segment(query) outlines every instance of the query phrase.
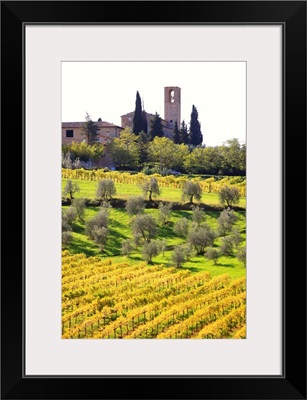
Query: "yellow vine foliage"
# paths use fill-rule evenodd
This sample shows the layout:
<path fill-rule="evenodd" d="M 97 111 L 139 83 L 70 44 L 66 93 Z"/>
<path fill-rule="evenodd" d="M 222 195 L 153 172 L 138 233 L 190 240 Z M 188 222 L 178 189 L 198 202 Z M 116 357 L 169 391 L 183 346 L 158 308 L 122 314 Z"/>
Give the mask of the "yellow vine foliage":
<path fill-rule="evenodd" d="M 75 170 L 62 168 L 62 179 L 74 179 L 90 181 L 98 181 L 104 179 L 112 179 L 115 183 L 132 184 L 139 184 L 148 179 L 148 175 L 142 174 L 144 173 L 131 174 L 127 172 L 111 171 L 96 170 L 74 169 Z M 220 180 L 217 180 L 213 177 L 205 179 L 199 177 L 191 179 L 191 180 L 198 183 L 204 192 L 209 193 L 218 193 L 222 187 L 226 185 L 237 187 L 242 197 L 246 196 L 246 181 L 240 177 L 226 177 Z M 176 177 L 171 175 L 167 176 L 162 176 L 158 174 L 153 174 L 152 176 L 156 178 L 160 187 L 171 188 L 177 188 L 181 189 L 184 185 L 185 182 L 189 180 L 186 176 L 182 176 Z"/>
<path fill-rule="evenodd" d="M 87 257 L 83 254 L 72 254 L 65 250 L 62 254 L 62 339 L 81 338 L 120 339 L 147 338 L 153 339 L 214 338 L 246 338 L 246 332 L 246 281 L 244 277 L 233 281 L 228 274 L 220 275 L 212 278 L 208 272 L 192 274 L 190 271 L 156 265 L 152 266 L 142 263 L 131 265 L 127 263 L 114 263 L 110 260 L 102 260 L 97 257 Z"/>

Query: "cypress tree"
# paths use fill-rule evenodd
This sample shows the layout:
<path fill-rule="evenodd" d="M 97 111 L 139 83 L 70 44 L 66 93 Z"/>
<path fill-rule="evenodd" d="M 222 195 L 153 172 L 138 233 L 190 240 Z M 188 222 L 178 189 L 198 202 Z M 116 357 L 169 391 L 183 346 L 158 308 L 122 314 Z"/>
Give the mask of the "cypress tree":
<path fill-rule="evenodd" d="M 173 142 L 176 144 L 181 144 L 182 142 L 180 132 L 179 130 L 177 121 L 175 121 L 175 124 L 173 134 Z"/>
<path fill-rule="evenodd" d="M 162 120 L 157 111 L 155 115 L 150 122 L 150 130 L 151 140 L 153 140 L 156 136 L 160 137 L 164 137 L 164 133 L 162 124 Z"/>
<path fill-rule="evenodd" d="M 146 133 L 146 135 L 148 131 L 148 127 L 146 113 L 143 109 L 142 114 L 143 122 L 143 126 L 142 131 Z"/>
<path fill-rule="evenodd" d="M 189 144 L 189 135 L 187 125 L 186 126 L 184 119 L 181 125 L 180 132 L 181 139 L 181 143 L 185 144 Z"/>
<path fill-rule="evenodd" d="M 148 161 L 148 143 L 149 143 L 151 138 L 150 134 L 143 131 L 141 131 L 139 135 L 139 151 L 140 163 L 142 164 Z"/>
<path fill-rule="evenodd" d="M 133 132 L 134 134 L 138 134 L 143 130 L 143 126 L 144 122 L 143 119 L 143 115 L 141 101 L 140 95 L 138 91 L 137 90 L 136 97 L 135 108 L 133 120 Z"/>
<path fill-rule="evenodd" d="M 195 106 L 193 104 L 192 109 L 190 125 L 190 144 L 194 145 L 195 146 L 201 145 L 203 140 L 203 136 L 201 133 L 200 124 L 198 120 L 198 112 Z"/>

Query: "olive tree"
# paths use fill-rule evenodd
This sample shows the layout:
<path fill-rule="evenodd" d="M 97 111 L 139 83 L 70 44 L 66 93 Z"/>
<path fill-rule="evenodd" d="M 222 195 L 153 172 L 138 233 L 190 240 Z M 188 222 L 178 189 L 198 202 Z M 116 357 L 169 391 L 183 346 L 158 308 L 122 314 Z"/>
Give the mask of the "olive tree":
<path fill-rule="evenodd" d="M 76 217 L 75 210 L 71 207 L 69 207 L 66 211 L 62 211 L 62 244 L 67 246 L 70 242 L 72 238 L 72 224 Z"/>
<path fill-rule="evenodd" d="M 160 195 L 160 190 L 158 182 L 156 178 L 155 177 L 151 177 L 150 179 L 144 181 L 140 186 L 145 196 L 146 196 L 148 192 L 149 199 L 148 197 L 149 202 L 150 201 L 152 201 L 152 196 L 156 196 Z"/>
<path fill-rule="evenodd" d="M 189 220 L 186 218 L 184 217 L 175 222 L 174 227 L 174 232 L 178 235 L 182 237 L 187 237 L 188 232 L 189 228 Z"/>
<path fill-rule="evenodd" d="M 198 255 L 200 255 L 204 254 L 205 248 L 209 246 L 213 245 L 214 240 L 215 238 L 215 234 L 213 230 L 209 225 L 206 224 L 202 226 L 194 226 L 192 230 L 191 228 L 188 233 L 188 240 L 190 244 L 194 247 Z"/>
<path fill-rule="evenodd" d="M 80 188 L 77 182 L 73 182 L 73 181 L 69 179 L 66 183 L 63 194 L 65 195 L 69 194 L 71 201 L 74 197 L 73 196 L 75 193 L 80 191 Z"/>
<path fill-rule="evenodd" d="M 65 246 L 67 246 L 70 242 L 72 238 L 72 235 L 71 231 L 67 230 L 63 231 L 62 229 L 62 244 Z"/>
<path fill-rule="evenodd" d="M 235 246 L 237 249 L 240 243 L 241 243 L 243 239 L 239 231 L 240 230 L 234 229 L 233 229 L 230 237 L 232 241 L 234 246 Z"/>
<path fill-rule="evenodd" d="M 238 203 L 240 199 L 240 193 L 238 188 L 234 186 L 229 186 L 225 185 L 220 189 L 219 194 L 220 203 L 223 205 L 226 204 L 227 207 L 231 207 L 233 205 Z"/>
<path fill-rule="evenodd" d="M 155 219 L 150 215 L 146 214 L 142 215 L 143 214 L 138 214 L 134 219 L 132 222 L 132 229 L 134 240 L 136 244 L 144 243 L 148 243 L 153 239 L 156 234 L 157 229 L 157 225 Z"/>
<path fill-rule="evenodd" d="M 96 197 L 102 200 L 103 201 L 107 201 L 111 200 L 114 195 L 116 194 L 116 190 L 114 182 L 112 179 L 104 179 L 100 181 L 99 180 L 96 193 Z"/>
<path fill-rule="evenodd" d="M 225 256 L 233 256 L 233 242 L 231 238 L 232 237 L 227 236 L 222 238 L 222 242 L 220 248 L 221 254 Z"/>
<path fill-rule="evenodd" d="M 86 222 L 86 232 L 87 236 L 95 242 L 99 247 L 101 251 L 103 251 L 105 244 L 107 240 L 108 229 L 109 217 L 109 213 L 108 209 L 102 208 L 95 216 Z"/>
<path fill-rule="evenodd" d="M 242 247 L 238 250 L 237 255 L 238 260 L 242 262 L 245 268 L 246 266 L 246 246 Z"/>
<path fill-rule="evenodd" d="M 183 264 L 184 263 L 190 259 L 192 252 L 192 250 L 189 244 L 185 245 L 186 244 L 184 244 L 176 246 L 173 252 L 171 257 L 172 261 L 176 266 L 178 268 L 180 268 Z"/>
<path fill-rule="evenodd" d="M 128 256 L 131 254 L 134 249 L 133 241 L 131 239 L 127 239 L 122 242 L 121 253 Z"/>
<path fill-rule="evenodd" d="M 199 184 L 199 183 L 188 180 L 188 181 L 185 182 L 182 191 L 182 200 L 189 199 L 189 201 L 192 205 L 194 198 L 199 201 L 201 200 L 202 194 L 202 190 Z"/>
<path fill-rule="evenodd" d="M 200 206 L 193 206 L 192 210 L 193 210 L 192 218 L 195 223 L 199 226 L 200 226 L 203 221 L 204 221 L 205 217 L 204 209 L 199 207 Z"/>
<path fill-rule="evenodd" d="M 85 199 L 83 198 L 74 198 L 72 202 L 72 206 L 75 210 L 79 220 L 82 221 L 84 221 L 85 207 Z"/>
<path fill-rule="evenodd" d="M 142 257 L 150 264 L 152 264 L 152 259 L 163 251 L 164 243 L 161 242 L 163 241 L 157 240 L 153 240 L 149 242 L 145 242 L 142 249 Z"/>
<path fill-rule="evenodd" d="M 237 218 L 234 211 L 228 207 L 228 208 L 222 211 L 217 221 L 218 223 L 218 233 L 222 236 L 227 235 L 225 234 L 230 233 L 232 229 L 235 222 L 236 222 Z"/>
<path fill-rule="evenodd" d="M 74 207 L 72 206 L 70 206 L 67 210 L 62 212 L 62 222 L 65 221 L 71 226 L 74 221 L 75 221 L 77 217 L 77 213 Z"/>
<path fill-rule="evenodd" d="M 145 207 L 145 202 L 143 197 L 139 196 L 133 196 L 129 198 L 128 199 L 125 207 L 128 214 L 131 215 L 135 215 L 143 212 Z"/>
<path fill-rule="evenodd" d="M 216 249 L 212 247 L 210 247 L 206 250 L 205 255 L 205 257 L 208 259 L 213 261 L 216 266 L 218 259 L 220 256 L 220 252 Z"/>
<path fill-rule="evenodd" d="M 162 203 L 159 203 L 158 211 L 159 211 L 158 217 L 158 221 L 163 225 L 165 225 L 170 219 L 171 215 L 172 203 L 165 203 L 165 204 L 161 202 Z"/>

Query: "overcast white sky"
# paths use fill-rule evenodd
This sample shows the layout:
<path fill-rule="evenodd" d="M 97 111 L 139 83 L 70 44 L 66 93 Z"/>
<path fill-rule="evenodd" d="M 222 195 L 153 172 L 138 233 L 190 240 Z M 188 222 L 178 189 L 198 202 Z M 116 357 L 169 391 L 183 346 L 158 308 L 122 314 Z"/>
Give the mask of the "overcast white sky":
<path fill-rule="evenodd" d="M 150 113 L 158 112 L 164 119 L 164 86 L 177 86 L 181 88 L 181 119 L 189 125 L 193 103 L 197 107 L 202 133 L 204 138 L 203 143 L 209 146 L 222 145 L 227 139 L 238 138 L 241 144 L 246 142 L 246 64 L 242 62 L 62 62 L 62 122 L 69 122 L 84 121 L 86 112 L 91 116 L 92 120 L 97 121 L 99 117 L 104 121 L 110 122 L 120 126 L 121 122 L 120 116 L 134 110 L 135 106 L 136 92 L 138 90 L 143 101 L 145 110 Z"/>

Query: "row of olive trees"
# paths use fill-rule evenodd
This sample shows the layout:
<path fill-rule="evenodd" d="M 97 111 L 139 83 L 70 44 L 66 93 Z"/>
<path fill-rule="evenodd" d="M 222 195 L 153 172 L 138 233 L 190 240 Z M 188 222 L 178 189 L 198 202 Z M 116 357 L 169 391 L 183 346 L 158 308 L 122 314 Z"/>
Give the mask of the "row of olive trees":
<path fill-rule="evenodd" d="M 67 246 L 70 242 L 72 237 L 71 234 L 73 229 L 72 228 L 73 223 L 78 219 L 79 221 L 84 222 L 85 206 L 85 199 L 83 198 L 76 198 L 72 200 L 72 204 L 71 205 L 66 211 L 62 211 L 62 244 Z"/>
<path fill-rule="evenodd" d="M 96 193 L 96 197 L 102 201 L 109 201 L 116 195 L 116 188 L 113 179 L 103 179 L 98 182 Z M 181 197 L 182 201 L 188 200 L 192 205 L 195 199 L 200 201 L 202 197 L 202 189 L 198 182 L 186 181 L 182 189 L 182 193 Z M 237 187 L 224 185 L 219 192 L 219 198 L 222 205 L 226 204 L 227 208 L 233 205 L 238 203 L 240 199 L 240 194 Z M 148 196 L 148 200 L 152 201 L 153 196 L 159 196 L 161 192 L 158 181 L 155 177 L 146 180 L 139 185 L 144 195 Z M 63 193 L 65 195 L 69 195 L 70 199 L 73 200 L 74 194 L 80 191 L 78 183 L 71 180 L 67 180 Z"/>
<path fill-rule="evenodd" d="M 195 207 L 193 212 L 192 221 L 188 220 L 187 218 L 183 218 L 176 222 L 174 226 L 174 232 L 178 235 L 184 238 L 187 238 L 188 242 L 194 247 L 197 255 L 203 255 L 207 258 L 214 261 L 215 265 L 220 256 L 235 256 L 235 248 L 238 259 L 246 265 L 245 256 L 245 247 L 239 247 L 242 241 L 241 233 L 233 227 L 237 219 L 237 218 L 233 210 L 229 208 L 222 211 L 217 221 L 217 229 L 213 230 L 205 221 L 205 215 L 199 207 Z M 185 249 L 176 249 L 176 255 L 179 260 L 184 259 L 184 254 L 180 254 Z M 221 238 L 221 244 L 219 248 L 213 247 L 214 240 L 219 237 Z"/>
<path fill-rule="evenodd" d="M 205 223 L 205 213 L 201 207 L 193 207 L 192 220 L 184 217 L 177 221 L 174 226 L 174 232 L 181 237 L 187 239 L 187 243 L 176 247 L 172 255 L 172 261 L 179 267 L 194 254 L 203 255 L 212 260 L 216 263 L 218 258 L 222 255 L 230 256 L 234 256 L 234 247 L 237 249 L 242 240 L 241 236 L 239 231 L 233 228 L 237 218 L 233 210 L 229 208 L 222 211 L 218 219 L 218 227 L 215 232 L 209 224 Z M 122 247 L 122 253 L 129 256 L 137 246 L 142 246 L 142 252 L 143 256 L 147 261 L 152 262 L 152 257 L 158 255 L 166 249 L 166 244 L 164 239 L 162 242 L 154 239 L 157 233 L 157 224 L 165 225 L 169 222 L 171 215 L 172 203 L 166 204 L 160 203 L 159 205 L 157 218 L 144 213 L 145 204 L 144 199 L 140 196 L 135 196 L 128 199 L 126 203 L 126 209 L 129 215 L 134 216 L 131 223 L 133 239 L 128 239 L 123 242 Z M 219 250 L 213 248 L 214 240 L 218 237 L 222 237 L 222 243 Z"/>
<path fill-rule="evenodd" d="M 177 235 L 187 239 L 187 243 L 176 247 L 172 255 L 172 261 L 179 267 L 193 255 L 204 255 L 216 264 L 218 259 L 221 255 L 234 256 L 234 246 L 238 249 L 238 259 L 245 263 L 244 249 L 238 247 L 242 239 L 239 231 L 232 228 L 236 220 L 236 216 L 233 210 L 229 209 L 223 210 L 218 219 L 218 227 L 215 232 L 205 221 L 205 212 L 198 206 L 193 208 L 192 221 L 184 217 L 177 221 L 174 226 L 174 231 Z M 157 218 L 144 213 L 145 203 L 143 197 L 138 197 L 132 197 L 127 200 L 126 209 L 129 215 L 135 216 L 132 221 L 132 231 L 133 239 L 128 239 L 122 242 L 122 254 L 129 255 L 137 246 L 142 246 L 141 250 L 143 258 L 151 264 L 153 258 L 166 250 L 166 240 L 155 240 L 159 222 L 162 226 L 169 222 L 171 215 L 172 203 L 164 204 L 160 202 Z M 85 231 L 88 237 L 94 241 L 99 247 L 102 252 L 107 241 L 110 210 L 111 207 L 109 203 L 103 202 L 99 212 L 85 223 Z M 65 246 L 71 241 L 72 223 L 78 219 L 84 223 L 85 199 L 81 198 L 77 198 L 72 200 L 72 205 L 62 213 L 62 242 Z M 218 236 L 222 236 L 222 243 L 219 250 L 213 247 L 214 241 Z"/>

